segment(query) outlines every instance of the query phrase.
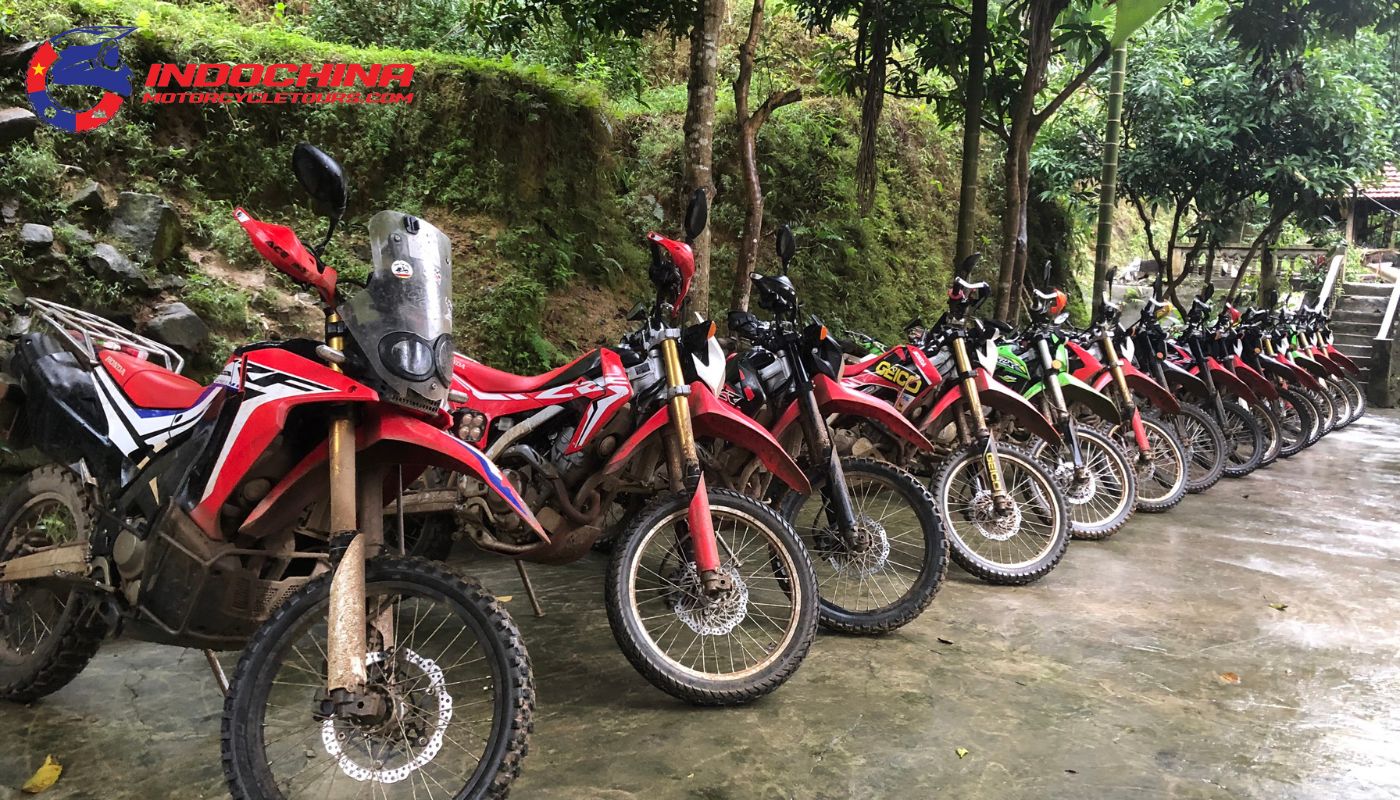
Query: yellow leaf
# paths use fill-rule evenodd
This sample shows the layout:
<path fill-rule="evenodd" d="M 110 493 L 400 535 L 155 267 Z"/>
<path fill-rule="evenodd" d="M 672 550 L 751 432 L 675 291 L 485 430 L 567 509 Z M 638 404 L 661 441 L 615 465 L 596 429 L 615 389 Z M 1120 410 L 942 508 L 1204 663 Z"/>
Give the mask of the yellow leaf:
<path fill-rule="evenodd" d="M 1225 673 L 1220 673 L 1219 678 L 1223 683 L 1230 684 L 1238 684 L 1242 681 L 1240 677 L 1237 673 L 1231 672 L 1223 672 Z"/>
<path fill-rule="evenodd" d="M 1269 603 L 1270 607 L 1278 611 L 1283 611 L 1288 608 L 1288 604 L 1277 602 L 1273 603 Z"/>
<path fill-rule="evenodd" d="M 63 768 L 51 755 L 47 755 L 43 763 L 36 771 L 29 780 L 24 783 L 21 789 L 24 793 L 36 794 L 52 787 L 60 777 Z"/>
<path fill-rule="evenodd" d="M 968 755 L 969 751 L 965 748 L 959 747 L 955 751 L 959 759 L 962 759 Z"/>
<path fill-rule="evenodd" d="M 502 603 L 508 603 L 513 599 L 513 595 L 502 595 L 497 597 L 497 600 Z"/>

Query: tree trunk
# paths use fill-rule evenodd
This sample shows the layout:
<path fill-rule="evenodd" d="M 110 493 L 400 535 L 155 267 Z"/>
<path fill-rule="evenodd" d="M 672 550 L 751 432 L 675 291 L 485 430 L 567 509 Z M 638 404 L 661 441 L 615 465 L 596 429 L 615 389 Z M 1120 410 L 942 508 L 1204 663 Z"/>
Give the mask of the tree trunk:
<path fill-rule="evenodd" d="M 960 263 L 974 251 L 979 172 L 980 136 L 985 77 L 985 60 L 988 35 L 987 28 L 988 0 L 972 0 L 969 38 L 967 51 L 968 59 L 968 72 L 965 89 L 960 198 L 957 224 L 955 264 Z"/>
<path fill-rule="evenodd" d="M 1255 254 L 1264 243 L 1270 241 L 1281 229 L 1284 222 L 1291 213 L 1293 208 L 1292 201 L 1276 206 L 1269 221 L 1252 243 L 1241 262 L 1239 269 L 1230 287 L 1227 297 L 1234 298 Z"/>
<path fill-rule="evenodd" d="M 697 188 L 703 188 L 711 201 L 716 196 L 712 170 L 718 40 L 725 13 L 725 0 L 701 0 L 700 16 L 690 33 L 690 55 L 687 106 L 684 125 L 685 149 L 685 176 L 687 197 Z M 710 231 L 708 227 L 692 244 L 696 270 L 690 293 L 690 309 L 705 317 L 709 311 L 710 259 Z"/>
<path fill-rule="evenodd" d="M 887 21 L 884 12 L 883 0 L 871 0 L 863 9 L 869 15 L 865 25 L 866 50 L 866 64 L 864 93 L 862 102 L 860 142 L 856 168 L 857 200 L 860 213 L 865 216 L 872 209 L 877 181 L 877 137 L 884 101 L 889 50 Z"/>
<path fill-rule="evenodd" d="M 1104 151 L 1102 163 L 1100 204 L 1098 213 L 1092 298 L 1095 304 L 1099 303 L 1106 286 L 1106 277 L 1112 252 L 1113 219 L 1116 203 L 1116 185 L 1126 62 L 1126 44 L 1119 44 L 1113 51 Z"/>
<path fill-rule="evenodd" d="M 765 0 L 754 0 L 748 35 L 739 52 L 739 72 L 734 85 L 737 130 L 741 165 L 745 188 L 746 215 L 733 282 L 730 309 L 748 310 L 751 283 L 748 276 L 756 269 L 762 228 L 764 200 L 757 165 L 756 144 L 757 134 L 774 109 L 801 99 L 801 90 L 774 93 L 751 114 L 749 110 L 749 96 L 756 51 L 763 24 Z"/>

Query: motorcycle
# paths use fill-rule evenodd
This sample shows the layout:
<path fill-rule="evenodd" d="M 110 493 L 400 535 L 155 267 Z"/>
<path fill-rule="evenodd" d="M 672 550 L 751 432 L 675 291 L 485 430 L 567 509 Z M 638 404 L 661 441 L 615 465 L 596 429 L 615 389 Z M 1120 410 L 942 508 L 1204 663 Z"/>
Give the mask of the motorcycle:
<path fill-rule="evenodd" d="M 1262 326 L 1268 316 L 1267 312 L 1252 308 L 1243 312 L 1227 346 L 1232 346 L 1234 357 L 1267 380 L 1275 392 L 1271 403 L 1279 422 L 1281 441 L 1279 455 L 1282 459 L 1292 457 L 1315 441 L 1320 429 L 1314 404 L 1294 386 L 1293 370 L 1265 353 Z"/>
<path fill-rule="evenodd" d="M 56 691 L 80 673 L 109 633 L 205 650 L 225 698 L 221 731 L 223 764 L 230 794 L 239 798 L 323 797 L 365 791 L 405 797 L 438 786 L 460 797 L 504 794 L 521 767 L 532 725 L 534 692 L 528 653 L 510 616 L 481 585 L 425 561 L 397 556 L 384 528 L 386 505 L 426 464 L 479 476 L 529 531 L 545 535 L 523 500 L 485 455 L 446 430 L 451 368 L 450 241 L 426 220 L 385 210 L 369 221 L 374 270 L 357 292 L 320 255 L 346 209 L 346 185 L 338 163 L 304 142 L 292 155 L 295 175 L 330 221 L 325 240 L 308 249 L 290 228 L 258 221 L 240 207 L 233 213 L 257 250 L 279 270 L 317 293 L 326 313 L 325 339 L 254 343 L 237 348 L 212 384 L 204 387 L 179 374 L 184 363 L 175 351 L 90 313 L 34 298 L 17 314 L 14 383 L 0 384 L 6 439 L 16 446 L 35 446 L 54 463 L 27 474 L 0 505 L 0 636 L 8 653 L 0 662 L 0 697 L 23 703 Z M 211 651 L 240 647 L 244 650 L 230 681 Z"/>
<path fill-rule="evenodd" d="M 905 328 L 912 342 L 845 367 L 843 382 L 848 388 L 882 397 L 944 447 L 938 455 L 921 455 L 867 421 L 837 422 L 887 460 L 908 465 L 916 473 L 928 479 L 948 536 L 954 562 L 986 582 L 1007 585 L 1027 584 L 1046 576 L 1062 558 L 1068 543 L 1070 526 L 1065 497 L 1053 475 L 1028 451 L 997 439 L 988 411 L 1006 416 L 1020 428 L 1058 448 L 1062 445 L 1059 432 L 1034 406 L 992 377 L 996 361 L 995 329 L 968 315 L 991 295 L 988 283 L 968 281 L 979 256 L 971 256 L 958 266 L 948 296 L 948 311 L 927 331 L 916 321 Z"/>
<path fill-rule="evenodd" d="M 452 382 L 463 398 L 453 406 L 458 432 L 495 460 L 537 513 L 549 539 L 543 541 L 513 521 L 478 478 L 462 475 L 455 484 L 410 497 L 410 511 L 444 513 L 480 549 L 534 563 L 565 563 L 584 557 L 604 534 L 610 515 L 626 523 L 613 547 L 604 585 L 609 621 L 618 644 L 634 667 L 660 690 L 700 706 L 746 703 L 774 690 L 793 674 L 814 640 L 818 619 L 818 586 L 807 551 L 788 523 L 772 507 L 732 489 L 713 486 L 703 467 L 697 439 L 717 438 L 745 451 L 794 492 L 810 493 L 810 482 L 794 461 L 762 427 L 719 398 L 726 364 L 711 321 L 680 326 L 695 268 L 690 242 L 704 230 L 707 214 L 705 194 L 697 191 L 686 213 L 686 243 L 648 233 L 655 300 L 630 315 L 640 325 L 616 347 L 600 347 L 551 372 L 525 377 L 499 371 L 461 354 L 454 357 Z"/>
<path fill-rule="evenodd" d="M 1034 289 L 1029 311 L 1031 324 L 1026 331 L 1010 337 L 998 350 L 995 377 L 1036 404 L 1061 434 L 1063 446 L 1055 447 L 1040 439 L 1031 448 L 1031 454 L 1041 459 L 1053 472 L 1069 504 L 1072 536 L 1077 539 L 1103 540 L 1119 530 L 1131 518 L 1136 506 L 1136 473 L 1122 448 L 1109 436 L 1081 423 L 1068 409 L 1071 402 L 1094 408 L 1097 415 L 1117 425 L 1121 420 L 1115 403 L 1068 373 L 1063 367 L 1069 362 L 1063 325 L 1068 321 L 1067 298 L 1063 292 Z M 1047 263 L 1044 282 L 1049 283 L 1050 267 Z"/>
<path fill-rule="evenodd" d="M 912 622 L 932 601 L 947 571 L 948 547 L 932 496 L 915 476 L 885 460 L 850 457 L 850 442 L 836 438 L 826 419 L 840 416 L 868 419 L 919 451 L 932 451 L 932 444 L 889 404 L 839 384 L 843 352 L 816 317 L 803 326 L 797 295 L 787 271 L 796 245 L 790 229 L 783 225 L 775 237 L 783 274 L 776 276 L 751 275 L 757 304 L 775 317 L 766 323 L 747 311 L 730 311 L 728 329 L 753 346 L 729 358 L 722 398 L 765 426 L 786 449 L 797 454 L 816 491 L 804 494 L 785 487 L 769 488 L 770 477 L 749 452 L 727 447 L 714 453 L 715 471 L 732 486 L 767 500 L 792 523 L 813 554 L 821 596 L 821 624 L 830 630 L 860 634 L 885 633 Z"/>
<path fill-rule="evenodd" d="M 1104 419 L 1090 407 L 1075 403 L 1075 413 L 1096 423 L 1111 434 L 1133 458 L 1137 474 L 1138 510 L 1154 513 L 1164 512 L 1176 506 L 1185 495 L 1188 474 L 1186 450 L 1162 417 L 1170 418 L 1182 412 L 1180 404 L 1166 388 L 1138 370 L 1132 362 L 1132 342 L 1120 324 L 1121 310 L 1111 299 L 1111 287 L 1100 300 L 1089 330 L 1067 340 L 1070 374 L 1097 390 L 1110 394 L 1118 405 L 1120 424 Z M 1145 398 L 1155 410 L 1152 415 L 1144 413 L 1137 401 L 1138 396 Z M 1118 347 L 1120 343 L 1130 349 L 1126 357 L 1120 357 Z M 1110 270 L 1109 287 L 1114 275 Z"/>

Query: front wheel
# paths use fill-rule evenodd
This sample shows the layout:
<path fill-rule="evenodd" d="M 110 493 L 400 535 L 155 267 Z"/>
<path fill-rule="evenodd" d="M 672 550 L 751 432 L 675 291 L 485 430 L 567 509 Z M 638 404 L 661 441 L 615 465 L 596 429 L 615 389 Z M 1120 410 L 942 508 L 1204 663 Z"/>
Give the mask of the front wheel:
<path fill-rule="evenodd" d="M 421 559 L 381 557 L 366 562 L 365 587 L 368 641 L 366 698 L 375 702 L 375 710 L 362 716 L 318 714 L 326 683 L 326 626 L 331 574 L 314 579 L 288 598 L 256 632 L 236 668 L 225 703 L 221 730 L 223 760 L 229 791 L 235 800 L 372 796 L 391 798 L 502 798 L 519 772 L 533 724 L 534 690 L 529 659 L 517 628 L 505 610 L 480 585 Z"/>
<path fill-rule="evenodd" d="M 1263 468 L 1273 464 L 1279 456 L 1283 442 L 1278 418 L 1271 407 L 1260 403 L 1246 405 L 1246 407 L 1255 418 L 1259 425 L 1264 438 L 1264 449 L 1259 466 Z"/>
<path fill-rule="evenodd" d="M 881 634 L 911 623 L 931 603 L 947 571 L 948 545 L 933 497 L 915 476 L 885 461 L 848 457 L 840 462 L 857 525 L 853 541 L 847 541 L 835 524 L 822 492 L 825 479 L 815 481 L 812 494 L 789 493 L 780 503 L 781 512 L 808 545 L 817 575 L 821 607 L 820 624 L 829 630 L 855 634 Z"/>
<path fill-rule="evenodd" d="M 1310 442 L 1312 430 L 1316 427 L 1314 411 L 1310 403 L 1292 389 L 1282 389 L 1278 400 L 1272 402 L 1279 424 L 1279 428 L 1282 439 L 1279 455 L 1282 458 L 1288 458 L 1300 452 Z"/>
<path fill-rule="evenodd" d="M 1348 423 L 1355 421 L 1365 414 L 1367 409 L 1367 399 L 1364 390 L 1356 380 L 1349 376 L 1343 376 L 1336 379 L 1339 383 L 1349 403 L 1351 412 Z"/>
<path fill-rule="evenodd" d="M 1267 444 L 1264 432 L 1258 421 L 1248 409 L 1231 399 L 1221 398 L 1220 403 L 1224 415 L 1219 421 L 1226 440 L 1227 450 L 1226 477 L 1239 478 L 1250 474 L 1262 463 Z"/>
<path fill-rule="evenodd" d="M 1071 534 L 1074 539 L 1103 540 L 1114 534 L 1131 518 L 1137 503 L 1136 474 L 1128 457 L 1111 438 L 1087 426 L 1078 426 L 1075 431 L 1084 464 L 1082 473 L 1075 469 L 1067 445 L 1053 450 L 1042 440 L 1032 449 L 1032 454 L 1050 469 L 1064 494 L 1071 516 Z"/>
<path fill-rule="evenodd" d="M 1145 452 L 1139 448 L 1130 423 L 1125 423 L 1114 429 L 1133 462 L 1138 482 L 1138 510 L 1149 513 L 1162 513 L 1178 505 L 1187 493 L 1188 468 L 1185 448 L 1164 422 L 1152 412 L 1151 416 L 1138 410 L 1144 430 L 1148 448 Z"/>
<path fill-rule="evenodd" d="M 1062 558 L 1068 545 L 1070 528 L 1064 496 L 1051 474 L 1033 456 L 1015 447 L 998 443 L 997 452 L 1005 498 L 995 498 L 987 480 L 983 446 L 960 447 L 947 458 L 930 486 L 949 536 L 952 559 L 971 574 L 987 582 L 1004 585 L 1018 585 L 1032 582 L 1046 576 Z"/>
<path fill-rule="evenodd" d="M 637 515 L 614 549 L 606 578 L 606 597 L 610 626 L 621 649 L 635 668 L 660 690 L 697 705 L 732 705 L 750 702 L 776 689 L 794 673 L 806 655 L 816 634 L 819 611 L 817 582 L 807 551 L 786 521 L 766 505 L 730 490 L 710 489 L 709 504 L 723 572 L 730 586 L 710 595 L 701 586 L 686 525 L 690 494 L 668 493 L 657 496 Z"/>
<path fill-rule="evenodd" d="M 1226 445 L 1223 433 L 1217 423 L 1204 409 L 1192 403 L 1182 403 L 1180 411 L 1172 420 L 1172 425 L 1185 451 L 1188 467 L 1186 489 L 1188 493 L 1197 494 L 1204 492 L 1216 484 L 1224 474 Z"/>
<path fill-rule="evenodd" d="M 1341 430 L 1351 423 L 1358 415 L 1354 414 L 1352 396 L 1345 386 L 1343 379 L 1332 375 L 1328 375 L 1321 378 L 1326 391 L 1337 412 L 1337 420 L 1333 429 Z"/>

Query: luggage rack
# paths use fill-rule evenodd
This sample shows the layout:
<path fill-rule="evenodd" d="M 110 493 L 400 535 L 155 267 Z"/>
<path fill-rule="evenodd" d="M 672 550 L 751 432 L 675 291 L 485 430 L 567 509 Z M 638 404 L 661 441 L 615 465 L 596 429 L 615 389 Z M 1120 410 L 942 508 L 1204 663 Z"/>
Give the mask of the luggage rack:
<path fill-rule="evenodd" d="M 58 335 L 63 346 L 75 355 L 86 360 L 91 367 L 98 366 L 97 348 L 133 351 L 148 360 L 176 373 L 183 371 L 184 359 L 170 347 L 134 333 L 111 321 L 94 314 L 47 300 L 28 297 L 27 301 L 38 320 L 48 324 Z"/>

